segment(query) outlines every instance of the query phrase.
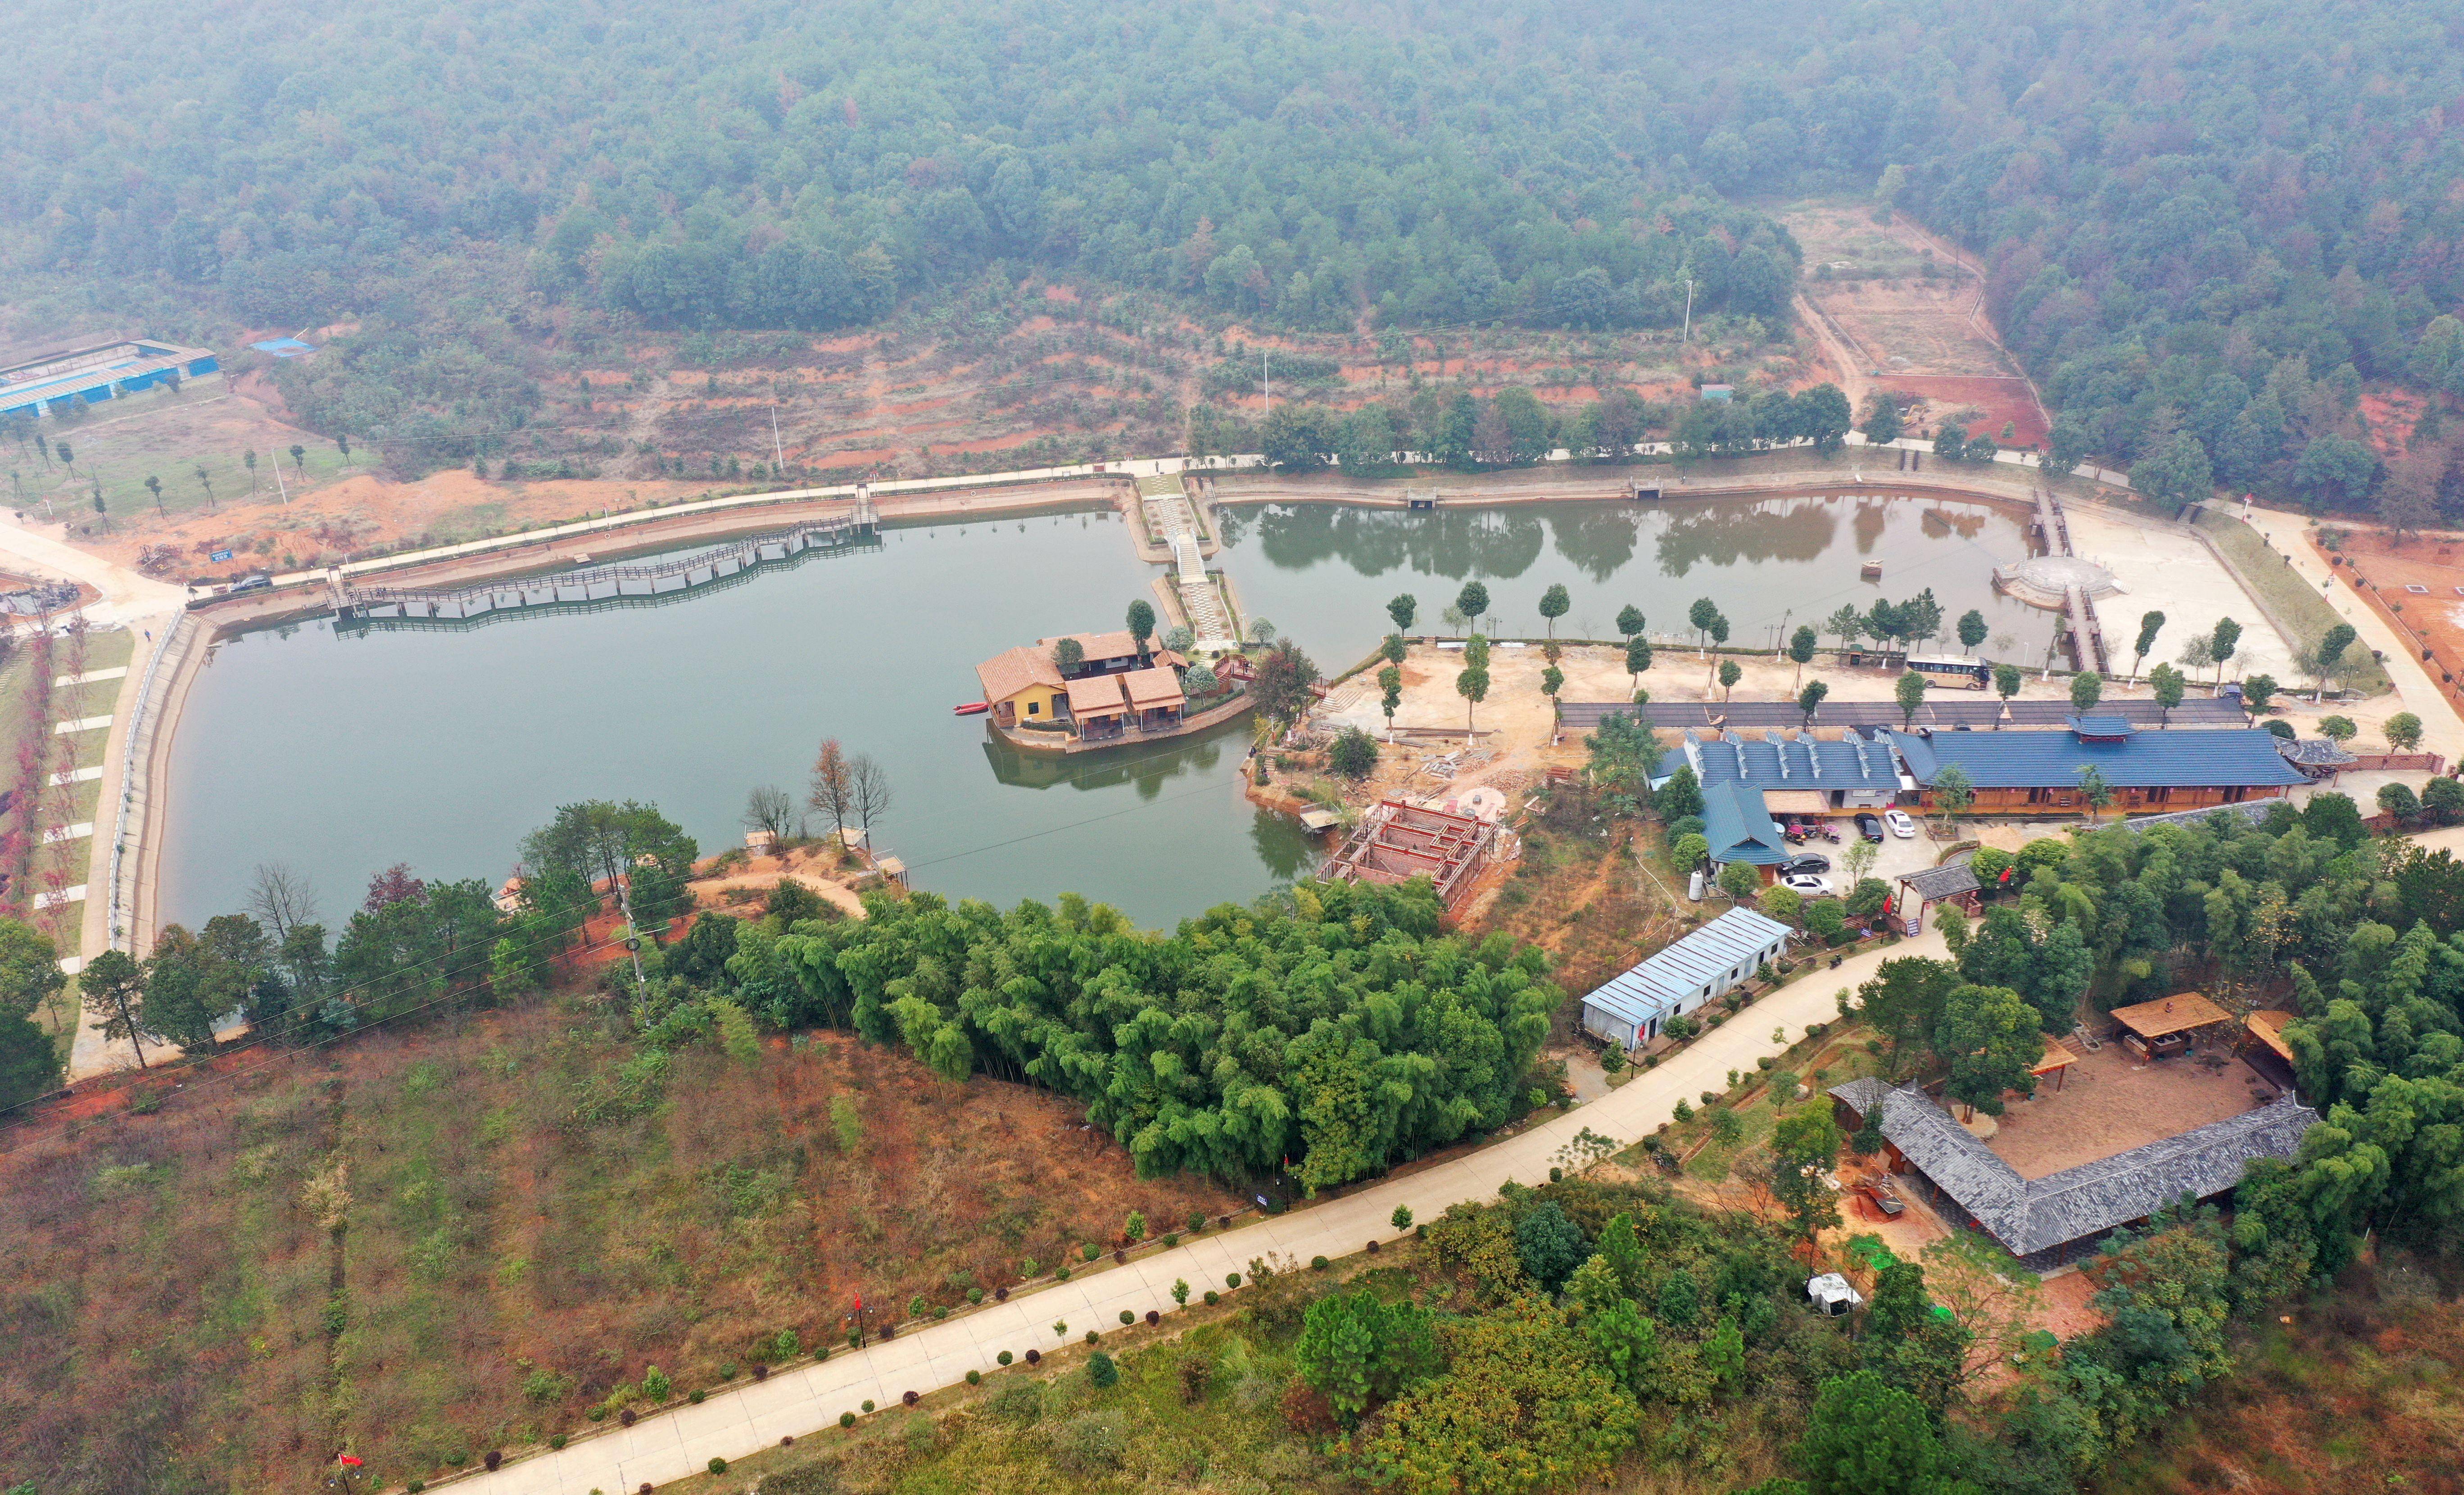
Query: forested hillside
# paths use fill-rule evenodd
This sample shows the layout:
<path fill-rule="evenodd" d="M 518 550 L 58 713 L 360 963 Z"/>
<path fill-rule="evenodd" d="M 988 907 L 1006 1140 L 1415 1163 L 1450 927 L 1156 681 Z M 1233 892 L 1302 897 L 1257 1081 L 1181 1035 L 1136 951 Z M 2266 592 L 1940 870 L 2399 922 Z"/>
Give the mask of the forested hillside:
<path fill-rule="evenodd" d="M 1782 0 L 1704 10 L 1562 4 L 1228 10 L 1190 3 L 754 8 L 693 20 L 632 3 L 426 8 L 362 0 L 334 11 L 255 6 L 141 18 L 48 3 L 15 47 L 21 108 L 0 149 L 0 252 L 32 301 L 200 335 L 357 318 L 387 352 L 298 383 L 294 404 L 319 425 L 376 437 L 412 410 L 450 410 L 473 430 L 539 397 L 513 370 L 515 344 L 653 328 L 830 329 L 873 321 L 902 297 L 1029 271 L 1174 294 L 1199 312 L 1303 331 L 1507 322 L 1541 327 L 1654 327 L 1718 309 L 1775 317 L 1799 268 L 1795 245 L 1747 201 L 1782 191 L 1868 191 L 1982 254 L 1995 316 L 2062 412 L 2057 445 L 2149 467 L 2160 493 L 2192 492 L 2206 474 L 2350 503 L 2383 482 L 2362 385 L 2386 379 L 2464 392 L 2464 328 L 2433 320 L 2464 298 L 2464 149 L 2450 118 L 2464 91 L 2464 17 L 2431 0 L 2016 4 L 1984 14 L 1928 0 L 1831 6 Z"/>

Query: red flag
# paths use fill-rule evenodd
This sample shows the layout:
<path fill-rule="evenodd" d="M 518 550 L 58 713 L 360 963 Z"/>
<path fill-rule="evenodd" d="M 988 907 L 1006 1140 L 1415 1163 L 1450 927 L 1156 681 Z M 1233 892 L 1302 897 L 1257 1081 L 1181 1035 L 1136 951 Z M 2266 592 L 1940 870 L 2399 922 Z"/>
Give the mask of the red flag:
<path fill-rule="evenodd" d="M 854 1308 L 855 1311 L 859 1312 L 863 1311 L 863 1307 L 860 1289 L 854 1294 Z"/>
<path fill-rule="evenodd" d="M 338 1455 L 338 1462 L 341 1465 L 347 1467 L 360 1467 L 363 1466 L 363 1461 L 346 1453 Z"/>

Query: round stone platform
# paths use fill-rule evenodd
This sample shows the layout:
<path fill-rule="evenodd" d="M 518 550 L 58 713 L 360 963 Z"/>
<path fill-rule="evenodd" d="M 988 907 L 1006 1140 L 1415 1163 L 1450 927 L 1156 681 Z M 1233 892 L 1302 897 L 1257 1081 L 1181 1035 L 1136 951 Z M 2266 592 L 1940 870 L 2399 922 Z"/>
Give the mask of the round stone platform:
<path fill-rule="evenodd" d="M 1994 582 L 2001 590 L 2033 605 L 2057 610 L 2065 605 L 2068 589 L 2077 586 L 2089 600 L 2118 594 L 2123 590 L 2110 572 L 2095 562 L 2077 556 L 2034 556 L 2013 565 L 1995 567 Z"/>

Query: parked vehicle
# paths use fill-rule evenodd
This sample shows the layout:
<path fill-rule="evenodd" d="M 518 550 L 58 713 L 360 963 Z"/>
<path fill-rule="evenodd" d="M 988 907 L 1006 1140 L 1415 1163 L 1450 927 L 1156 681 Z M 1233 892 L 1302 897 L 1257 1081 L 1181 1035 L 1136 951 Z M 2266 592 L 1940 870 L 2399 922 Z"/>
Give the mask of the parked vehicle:
<path fill-rule="evenodd" d="M 1915 822 L 1903 809 L 1894 808 L 1884 811 L 1883 819 L 1893 836 L 1903 839 L 1914 839 L 1918 833 Z"/>
<path fill-rule="evenodd" d="M 1869 842 L 1880 844 L 1884 838 L 1881 824 L 1873 814 L 1860 812 L 1855 816 L 1854 823 L 1859 832 Z"/>
<path fill-rule="evenodd" d="M 229 590 L 233 594 L 270 588 L 274 585 L 272 577 L 268 573 L 257 573 L 249 576 L 233 583 Z"/>
<path fill-rule="evenodd" d="M 1897 1218 L 1904 1212 L 1904 1206 L 1886 1186 L 1878 1183 L 1864 1187 L 1860 1190 L 1885 1218 Z"/>
<path fill-rule="evenodd" d="M 1824 873 L 1831 870 L 1831 864 L 1826 856 L 1815 853 L 1807 853 L 1790 859 L 1781 865 L 1780 871 L 1783 875 L 1797 873 Z"/>
<path fill-rule="evenodd" d="M 1826 879 L 1809 872 L 1788 872 L 1779 877 L 1779 885 L 1807 896 L 1824 896 L 1830 894 L 1831 889 Z"/>

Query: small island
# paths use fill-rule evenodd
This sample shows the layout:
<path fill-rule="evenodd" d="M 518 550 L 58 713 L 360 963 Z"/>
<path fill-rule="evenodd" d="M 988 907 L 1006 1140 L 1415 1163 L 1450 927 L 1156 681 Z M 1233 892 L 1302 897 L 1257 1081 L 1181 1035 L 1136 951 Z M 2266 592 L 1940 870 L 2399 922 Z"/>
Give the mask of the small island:
<path fill-rule="evenodd" d="M 1125 630 L 1051 637 L 1006 650 L 976 667 L 983 700 L 960 708 L 960 712 L 986 715 L 991 729 L 1019 750 L 1059 756 L 1164 740 L 1209 730 L 1249 710 L 1247 662 L 1236 653 L 1215 665 L 1196 664 L 1175 649 L 1157 647 L 1153 637 Z"/>

